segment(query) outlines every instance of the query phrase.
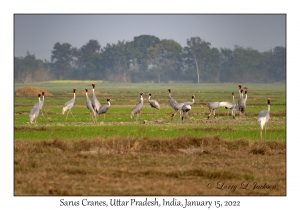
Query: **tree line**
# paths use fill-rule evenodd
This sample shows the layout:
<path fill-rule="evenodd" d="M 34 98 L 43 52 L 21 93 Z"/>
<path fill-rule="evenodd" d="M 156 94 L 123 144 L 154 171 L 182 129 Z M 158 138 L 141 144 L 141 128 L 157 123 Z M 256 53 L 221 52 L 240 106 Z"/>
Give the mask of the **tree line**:
<path fill-rule="evenodd" d="M 114 82 L 154 82 L 156 83 L 173 81 L 178 82 L 211 83 L 226 82 L 247 82 L 262 83 L 285 82 L 286 78 L 286 48 L 281 46 L 277 46 L 268 51 L 260 52 L 251 48 L 246 48 L 236 45 L 233 49 L 225 48 L 217 48 L 211 47 L 211 43 L 204 40 L 199 37 L 192 37 L 187 40 L 186 46 L 182 47 L 178 42 L 170 39 L 160 39 L 154 36 L 148 35 L 143 35 L 134 37 L 133 41 L 119 41 L 102 47 L 97 40 L 90 40 L 80 48 L 73 47 L 68 43 L 56 43 L 51 52 L 51 61 L 37 59 L 34 54 L 27 53 L 25 57 L 14 57 L 14 83 L 27 83 L 44 81 L 56 79 L 61 80 L 71 79 L 80 80 L 104 80 Z"/>

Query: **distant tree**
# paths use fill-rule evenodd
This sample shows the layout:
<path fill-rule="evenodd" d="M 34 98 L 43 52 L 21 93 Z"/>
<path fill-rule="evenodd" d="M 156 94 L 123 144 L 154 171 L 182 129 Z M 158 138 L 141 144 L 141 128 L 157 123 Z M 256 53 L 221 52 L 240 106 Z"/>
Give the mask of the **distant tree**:
<path fill-rule="evenodd" d="M 148 54 L 150 47 L 154 47 L 158 44 L 160 43 L 160 39 L 157 37 L 149 35 L 141 35 L 134 38 L 132 42 L 132 47 L 134 51 L 134 56 L 136 60 L 137 65 L 136 65 L 141 71 L 145 71 L 148 70 L 148 63 L 147 58 L 148 60 Z"/>
<path fill-rule="evenodd" d="M 75 60 L 75 54 L 77 50 L 67 43 L 60 44 L 58 41 L 54 46 L 52 52 L 51 58 L 52 66 L 51 70 L 52 70 L 55 76 L 55 78 L 60 79 L 66 79 L 71 77 L 71 73 L 72 65 L 74 64 Z"/>
<path fill-rule="evenodd" d="M 203 40 L 199 37 L 192 37 L 189 39 L 187 39 L 187 47 L 184 48 L 185 61 L 188 63 L 191 61 L 195 64 L 197 76 L 197 82 L 200 83 L 200 75 L 201 71 L 203 71 L 205 65 L 208 59 L 210 51 L 210 43 Z"/>
<path fill-rule="evenodd" d="M 45 63 L 44 64 L 42 60 L 36 58 L 34 54 L 30 54 L 27 50 L 26 56 L 24 57 L 15 57 L 14 60 L 14 81 L 17 83 L 26 83 L 37 82 L 51 79 L 50 68 L 50 67 L 49 63 L 45 61 Z"/>
<path fill-rule="evenodd" d="M 162 39 L 161 42 L 154 47 L 150 47 L 148 56 L 149 64 L 149 65 L 152 70 L 157 76 L 157 82 L 160 83 L 161 81 L 161 74 L 164 73 L 169 72 L 173 72 L 173 73 L 180 68 L 181 60 L 181 55 L 182 49 L 181 45 L 173 40 Z"/>
<path fill-rule="evenodd" d="M 277 46 L 272 50 L 271 65 L 270 71 L 268 72 L 269 74 L 268 76 L 272 78 L 273 80 L 278 81 L 285 81 L 286 79 L 286 48 L 281 46 Z"/>
<path fill-rule="evenodd" d="M 75 56 L 77 58 L 76 62 L 77 68 L 77 74 L 79 74 L 82 79 L 88 79 L 95 78 L 96 75 L 98 70 L 97 68 L 99 60 L 99 56 L 101 47 L 97 40 L 89 40 L 89 42 L 88 43 L 84 45 L 79 49 L 74 50 Z"/>

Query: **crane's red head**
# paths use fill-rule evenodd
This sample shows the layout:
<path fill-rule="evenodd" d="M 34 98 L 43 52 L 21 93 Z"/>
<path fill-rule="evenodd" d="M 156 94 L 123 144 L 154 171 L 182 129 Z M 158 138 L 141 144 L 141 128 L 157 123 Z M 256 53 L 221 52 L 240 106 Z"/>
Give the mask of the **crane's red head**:
<path fill-rule="evenodd" d="M 245 94 L 247 94 L 247 90 L 246 89 Z"/>
<path fill-rule="evenodd" d="M 168 92 L 171 93 L 171 89 L 168 89 Z"/>
<path fill-rule="evenodd" d="M 243 88 L 242 87 L 242 85 L 240 84 L 238 84 L 239 89 Z"/>
<path fill-rule="evenodd" d="M 143 94 L 143 92 L 139 94 L 142 96 Z"/>
<path fill-rule="evenodd" d="M 110 98 L 107 98 L 107 101 L 110 101 Z"/>
<path fill-rule="evenodd" d="M 195 97 L 193 94 L 191 98 L 194 99 Z"/>
<path fill-rule="evenodd" d="M 42 92 L 42 96 L 44 96 L 44 92 Z"/>
<path fill-rule="evenodd" d="M 95 85 L 95 84 L 93 83 L 92 85 L 94 89 Z"/>
<path fill-rule="evenodd" d="M 152 96 L 152 94 L 150 93 L 147 95 Z"/>
<path fill-rule="evenodd" d="M 232 95 L 234 95 L 234 92 L 232 92 Z"/>
<path fill-rule="evenodd" d="M 243 93 L 243 89 L 240 89 L 240 93 Z"/>
<path fill-rule="evenodd" d="M 85 91 L 88 92 L 88 90 L 89 89 L 85 88 Z"/>
<path fill-rule="evenodd" d="M 38 94 L 38 97 L 42 96 L 40 95 L 42 94 Z"/>
<path fill-rule="evenodd" d="M 270 98 L 268 98 L 268 105 L 270 105 Z"/>
<path fill-rule="evenodd" d="M 73 90 L 74 94 L 76 92 L 76 88 L 74 88 Z"/>

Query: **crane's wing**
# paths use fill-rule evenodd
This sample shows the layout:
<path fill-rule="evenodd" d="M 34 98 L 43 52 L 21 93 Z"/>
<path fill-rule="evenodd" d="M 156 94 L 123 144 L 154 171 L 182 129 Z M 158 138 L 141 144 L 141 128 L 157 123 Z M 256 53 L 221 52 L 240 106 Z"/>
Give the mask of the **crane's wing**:
<path fill-rule="evenodd" d="M 230 109 L 234 107 L 234 104 L 231 102 L 219 102 L 219 106 L 222 107 L 226 107 L 224 108 Z"/>

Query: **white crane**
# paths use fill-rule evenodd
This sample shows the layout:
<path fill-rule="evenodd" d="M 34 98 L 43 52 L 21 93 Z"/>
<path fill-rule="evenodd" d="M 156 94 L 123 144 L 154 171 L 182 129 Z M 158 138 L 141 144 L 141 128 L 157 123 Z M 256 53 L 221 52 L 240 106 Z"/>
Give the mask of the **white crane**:
<path fill-rule="evenodd" d="M 110 102 L 110 98 L 107 98 L 107 104 L 101 105 L 98 110 L 98 114 L 101 115 L 99 114 L 104 114 L 104 121 L 105 119 L 105 115 L 110 107 L 111 106 Z"/>
<path fill-rule="evenodd" d="M 33 108 L 31 110 L 29 114 L 29 120 L 32 125 L 33 120 L 34 121 L 35 121 L 36 124 L 36 118 L 38 117 L 40 108 L 39 109 L 40 105 L 40 101 L 41 103 L 40 98 L 41 94 L 38 94 L 39 102 L 35 104 Z"/>
<path fill-rule="evenodd" d="M 270 99 L 269 97 L 267 102 L 268 106 L 268 110 L 263 110 L 259 112 L 258 117 L 258 122 L 260 126 L 260 136 L 262 140 L 262 132 L 264 127 L 265 129 L 265 139 L 266 137 L 266 123 L 269 121 L 270 117 Z"/>
<path fill-rule="evenodd" d="M 188 113 L 191 109 L 191 105 L 187 104 L 184 104 L 182 107 L 182 113 L 183 111 L 182 120 L 188 116 Z"/>
<path fill-rule="evenodd" d="M 92 104 L 92 103 L 88 96 L 88 90 L 89 89 L 85 88 L 86 94 L 86 106 L 88 110 L 89 108 L 90 115 L 92 118 L 94 123 L 96 123 L 97 118 L 96 117 L 96 112 L 93 107 Z"/>
<path fill-rule="evenodd" d="M 95 84 L 93 82 L 92 86 L 93 88 L 92 93 L 93 91 L 92 101 L 91 99 L 92 105 L 94 110 L 98 113 L 98 109 L 99 109 L 101 105 L 99 101 L 97 99 L 95 95 L 94 88 L 95 88 Z"/>
<path fill-rule="evenodd" d="M 73 89 L 74 96 L 73 98 L 65 103 L 62 110 L 62 114 L 64 114 L 68 109 L 67 115 L 65 120 L 66 122 L 69 113 L 71 113 L 71 114 L 76 122 L 77 122 L 77 121 L 73 115 L 71 111 L 72 107 L 73 108 L 75 101 L 76 94 L 75 91 L 76 93 L 76 88 Z"/>
<path fill-rule="evenodd" d="M 149 95 L 148 100 L 149 103 L 152 108 L 156 108 L 154 109 L 160 110 L 160 106 L 158 102 L 155 100 L 151 99 L 152 94 L 151 93 L 147 94 Z"/>
<path fill-rule="evenodd" d="M 138 121 L 138 116 L 142 110 L 143 106 L 143 93 L 140 93 L 140 102 L 137 103 L 133 108 L 130 115 L 131 119 L 136 113 L 137 115 L 136 121 L 137 119 Z"/>

